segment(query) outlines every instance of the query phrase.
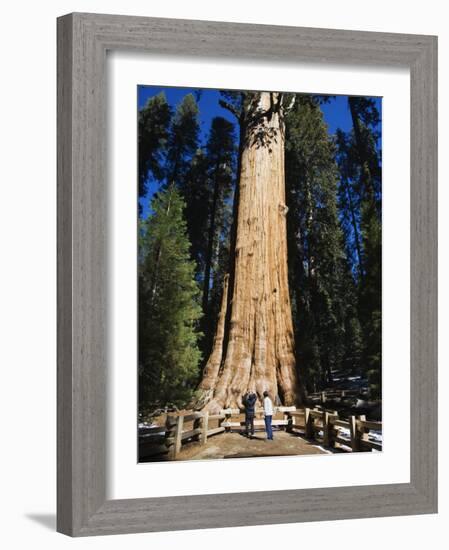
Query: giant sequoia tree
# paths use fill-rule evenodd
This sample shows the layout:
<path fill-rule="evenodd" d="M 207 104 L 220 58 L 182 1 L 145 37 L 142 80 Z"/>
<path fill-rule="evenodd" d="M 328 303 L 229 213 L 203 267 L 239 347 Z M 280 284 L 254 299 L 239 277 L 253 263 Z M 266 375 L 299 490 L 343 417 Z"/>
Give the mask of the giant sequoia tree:
<path fill-rule="evenodd" d="M 292 317 L 288 283 L 284 158 L 286 96 L 279 93 L 255 92 L 251 93 L 228 93 L 223 105 L 236 115 L 240 128 L 240 142 L 238 180 L 235 199 L 234 224 L 231 246 L 231 263 L 229 275 L 225 280 L 222 304 L 212 352 L 206 365 L 200 387 L 200 405 L 212 411 L 231 406 L 242 406 L 242 396 L 248 388 L 254 388 L 260 400 L 264 391 L 268 390 L 272 397 L 288 405 L 298 402 L 302 396 L 297 378 Z"/>
<path fill-rule="evenodd" d="M 217 106 L 217 112 L 200 111 L 201 95 L 187 93 L 174 109 L 161 93 L 148 100 L 139 113 L 139 195 L 148 201 L 156 183 L 159 191 L 153 196 L 146 220 L 141 219 L 139 258 L 139 344 L 141 405 L 149 407 L 175 401 L 180 407 L 192 402 L 192 389 L 197 386 L 194 406 L 215 412 L 225 407 L 242 407 L 242 397 L 247 389 L 254 389 L 260 399 L 264 390 L 284 404 L 301 404 L 305 391 L 316 391 L 356 373 L 368 376 L 373 398 L 380 395 L 381 343 L 381 159 L 377 141 L 380 136 L 379 103 L 371 98 L 350 97 L 344 105 L 351 130 L 330 135 L 323 114 L 331 106 L 332 98 L 267 92 L 221 92 L 220 105 L 235 116 L 237 124 L 230 123 Z M 238 149 L 233 127 L 238 128 Z"/>

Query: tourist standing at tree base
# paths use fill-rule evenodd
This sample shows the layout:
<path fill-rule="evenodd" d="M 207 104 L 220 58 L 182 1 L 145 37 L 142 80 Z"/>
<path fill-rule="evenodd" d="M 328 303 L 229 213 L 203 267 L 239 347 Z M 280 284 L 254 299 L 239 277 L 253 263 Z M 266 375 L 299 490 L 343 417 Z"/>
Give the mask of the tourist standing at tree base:
<path fill-rule="evenodd" d="M 263 395 L 264 395 L 263 405 L 264 411 L 265 426 L 267 435 L 267 440 L 273 440 L 272 424 L 273 408 L 273 404 L 271 399 L 269 396 L 268 391 L 264 391 Z"/>
<path fill-rule="evenodd" d="M 245 406 L 245 432 L 247 437 L 250 437 L 254 435 L 254 424 L 255 408 L 255 404 L 257 400 L 257 395 L 253 391 L 249 390 L 244 397 L 243 402 Z"/>

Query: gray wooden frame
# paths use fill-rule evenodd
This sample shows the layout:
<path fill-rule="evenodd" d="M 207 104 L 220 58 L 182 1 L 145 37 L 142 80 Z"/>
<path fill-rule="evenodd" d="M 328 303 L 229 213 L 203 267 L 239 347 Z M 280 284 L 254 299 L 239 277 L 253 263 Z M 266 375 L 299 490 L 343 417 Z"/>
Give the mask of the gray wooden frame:
<path fill-rule="evenodd" d="M 437 511 L 437 37 L 429 36 L 272 26 L 75 13 L 58 18 L 58 447 L 57 530 L 75 536 L 235 526 L 430 513 Z M 105 61 L 107 50 L 133 50 L 141 52 L 237 59 L 241 57 L 258 59 L 399 66 L 409 67 L 411 75 L 411 482 L 399 484 L 120 500 L 106 501 L 106 398 L 105 391 L 108 359 L 106 341 L 107 311 L 107 221 Z"/>

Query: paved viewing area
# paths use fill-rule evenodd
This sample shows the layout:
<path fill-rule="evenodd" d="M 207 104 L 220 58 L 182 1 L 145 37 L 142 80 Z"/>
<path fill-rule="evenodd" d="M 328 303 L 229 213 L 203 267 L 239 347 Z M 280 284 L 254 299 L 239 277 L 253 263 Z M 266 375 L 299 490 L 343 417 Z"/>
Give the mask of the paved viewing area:
<path fill-rule="evenodd" d="M 330 451 L 325 450 L 319 446 L 302 438 L 282 431 L 275 431 L 273 441 L 267 441 L 266 436 L 264 431 L 256 431 L 255 435 L 250 439 L 239 433 L 235 432 L 224 433 L 218 436 L 208 438 L 206 444 L 202 445 L 198 442 L 193 442 L 189 445 L 183 446 L 176 460 L 208 459 L 217 458 L 244 458 L 261 456 L 313 455 L 311 454 L 330 454 Z"/>

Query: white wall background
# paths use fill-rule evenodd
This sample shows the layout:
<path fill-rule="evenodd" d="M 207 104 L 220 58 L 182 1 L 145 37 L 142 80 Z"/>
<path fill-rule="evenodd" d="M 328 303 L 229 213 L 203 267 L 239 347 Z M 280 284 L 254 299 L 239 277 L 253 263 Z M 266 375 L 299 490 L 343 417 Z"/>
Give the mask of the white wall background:
<path fill-rule="evenodd" d="M 2 81 L 0 87 L 1 190 L 0 211 L 0 336 L 1 373 L 0 392 L 0 493 L 1 541 L 6 548 L 26 548 L 27 544 L 47 548 L 120 548 L 124 544 L 139 548 L 169 548 L 179 544 L 185 550 L 192 548 L 270 547 L 315 548 L 330 543 L 337 547 L 359 545 L 365 549 L 377 548 L 379 544 L 399 544 L 402 548 L 415 549 L 437 545 L 438 538 L 447 539 L 445 524 L 449 518 L 447 457 L 449 445 L 445 430 L 440 432 L 440 514 L 432 516 L 391 518 L 135 535 L 71 540 L 55 532 L 55 412 L 56 302 L 55 298 L 56 196 L 55 186 L 56 116 L 56 16 L 76 11 L 217 20 L 439 35 L 440 128 L 444 129 L 448 122 L 449 72 L 449 35 L 444 3 L 437 0 L 415 1 L 373 0 L 370 4 L 354 0 L 274 3 L 266 0 L 187 1 L 171 0 L 164 2 L 83 0 L 41 2 L 16 2 L 3 5 L 0 46 Z M 444 244 L 440 249 L 441 310 L 440 413 L 444 430 L 444 392 L 449 383 L 447 364 L 449 359 L 445 336 L 448 326 L 444 313 L 449 304 L 446 284 L 448 259 Z M 440 158 L 444 159 L 449 149 L 448 132 L 440 134 Z M 448 216 L 440 216 L 440 242 L 444 243 L 449 224 Z M 440 210 L 448 200 L 448 186 L 440 185 Z M 440 182 L 448 181 L 447 163 L 441 162 Z"/>

